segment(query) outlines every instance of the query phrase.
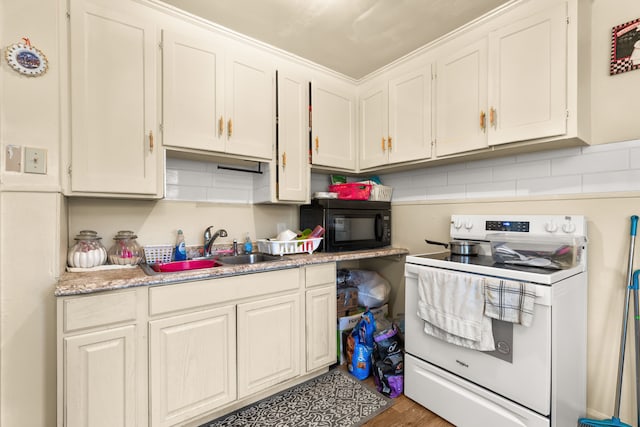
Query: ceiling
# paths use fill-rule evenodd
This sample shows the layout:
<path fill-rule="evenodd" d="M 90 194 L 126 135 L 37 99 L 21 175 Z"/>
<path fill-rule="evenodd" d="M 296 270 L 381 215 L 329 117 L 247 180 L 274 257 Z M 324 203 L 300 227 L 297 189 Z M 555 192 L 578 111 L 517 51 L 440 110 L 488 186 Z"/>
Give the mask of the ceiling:
<path fill-rule="evenodd" d="M 355 79 L 359 79 L 427 43 L 505 3 L 510 0 L 162 0 L 166 3 L 228 28 L 325 66 Z"/>

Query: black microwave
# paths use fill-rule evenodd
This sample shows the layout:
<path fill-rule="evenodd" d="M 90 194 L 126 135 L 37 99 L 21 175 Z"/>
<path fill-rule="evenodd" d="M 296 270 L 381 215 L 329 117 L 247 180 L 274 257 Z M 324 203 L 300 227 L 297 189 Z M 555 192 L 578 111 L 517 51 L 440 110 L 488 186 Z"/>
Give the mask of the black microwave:
<path fill-rule="evenodd" d="M 300 206 L 300 229 L 313 228 L 318 225 L 322 225 L 325 229 L 324 239 L 318 249 L 327 252 L 334 252 L 377 248 L 391 245 L 391 202 L 329 199 L 313 199 L 311 204 Z"/>

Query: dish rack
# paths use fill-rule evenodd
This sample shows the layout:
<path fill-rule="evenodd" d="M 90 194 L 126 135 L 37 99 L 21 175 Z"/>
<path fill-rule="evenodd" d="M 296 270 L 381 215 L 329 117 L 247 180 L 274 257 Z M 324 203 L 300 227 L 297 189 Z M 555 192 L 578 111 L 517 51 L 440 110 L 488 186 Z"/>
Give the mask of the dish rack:
<path fill-rule="evenodd" d="M 266 253 L 272 255 L 280 255 L 306 253 L 311 254 L 317 249 L 322 239 L 321 237 L 317 238 L 312 238 L 300 240 L 296 240 L 282 241 L 261 239 L 257 240 L 258 248 L 259 252 Z"/>
<path fill-rule="evenodd" d="M 174 248 L 172 245 L 151 245 L 143 247 L 146 261 L 149 264 L 163 263 L 172 261 L 173 252 Z"/>

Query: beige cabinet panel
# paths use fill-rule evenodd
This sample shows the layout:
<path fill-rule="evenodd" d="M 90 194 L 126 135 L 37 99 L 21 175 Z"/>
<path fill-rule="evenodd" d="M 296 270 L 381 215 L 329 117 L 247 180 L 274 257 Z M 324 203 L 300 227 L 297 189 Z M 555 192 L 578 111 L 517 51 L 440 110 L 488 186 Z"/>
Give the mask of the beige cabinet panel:
<path fill-rule="evenodd" d="M 212 37 L 202 33 L 197 37 L 164 30 L 162 34 L 163 56 L 163 129 L 164 145 L 170 146 L 218 151 L 224 151 L 225 141 L 223 130 L 224 119 L 223 102 L 223 85 L 224 60 L 221 48 Z"/>
<path fill-rule="evenodd" d="M 360 139 L 361 143 L 360 150 L 360 168 L 363 169 L 387 164 L 389 160 L 387 139 L 389 135 L 388 126 L 388 113 L 389 109 L 388 98 L 388 86 L 384 83 L 373 87 L 364 92 L 360 97 Z"/>
<path fill-rule="evenodd" d="M 296 293 L 237 305 L 237 316 L 238 398 L 242 398 L 299 375 L 300 371 L 301 348 L 300 315 L 300 295 Z"/>
<path fill-rule="evenodd" d="M 234 400 L 236 396 L 236 373 L 235 310 L 234 305 L 157 320 L 149 322 L 150 394 L 151 426 L 171 426 L 188 419 L 205 413 Z"/>
<path fill-rule="evenodd" d="M 330 365 L 336 362 L 337 355 L 336 330 L 336 313 L 337 309 L 336 304 L 336 287 L 334 278 L 332 285 L 306 291 L 306 369 L 309 371 Z"/>
<path fill-rule="evenodd" d="M 483 38 L 472 43 L 448 56 L 437 61 L 437 91 L 436 112 L 437 120 L 436 154 L 440 156 L 474 150 L 483 148 L 487 146 L 486 133 L 486 124 L 483 120 L 487 113 L 487 38 Z"/>
<path fill-rule="evenodd" d="M 317 81 L 312 81 L 312 161 L 313 165 L 349 170 L 355 170 L 356 166 L 355 149 L 355 102 L 353 93 L 346 90 Z"/>
<path fill-rule="evenodd" d="M 135 342 L 136 338 L 136 326 L 130 325 L 105 331 L 90 333 L 64 338 L 64 360 L 63 364 L 64 376 L 64 426 L 69 427 L 132 427 L 136 425 L 137 412 L 144 408 L 136 408 L 137 396 L 136 386 L 137 378 Z"/>
<path fill-rule="evenodd" d="M 138 13 L 138 5 L 120 3 L 116 6 L 105 6 L 85 0 L 70 0 L 71 144 L 71 193 L 113 193 L 139 195 L 153 197 L 162 195 L 162 151 L 157 137 L 156 100 L 156 82 L 158 45 L 155 24 Z"/>
<path fill-rule="evenodd" d="M 567 127 L 567 93 L 566 89 L 567 71 L 567 31 L 566 4 L 562 2 L 556 6 L 489 33 L 489 145 L 493 145 L 565 134 Z"/>
<path fill-rule="evenodd" d="M 426 67 L 422 67 L 418 69 L 389 81 L 389 123 L 388 146 L 389 163 L 396 163 L 408 161 L 426 159 L 431 157 L 431 70 Z"/>
<path fill-rule="evenodd" d="M 310 175 L 310 167 L 308 159 L 308 81 L 303 78 L 281 70 L 278 73 L 278 137 L 277 160 L 278 169 L 277 198 L 281 201 L 294 201 L 305 202 L 309 197 Z"/>

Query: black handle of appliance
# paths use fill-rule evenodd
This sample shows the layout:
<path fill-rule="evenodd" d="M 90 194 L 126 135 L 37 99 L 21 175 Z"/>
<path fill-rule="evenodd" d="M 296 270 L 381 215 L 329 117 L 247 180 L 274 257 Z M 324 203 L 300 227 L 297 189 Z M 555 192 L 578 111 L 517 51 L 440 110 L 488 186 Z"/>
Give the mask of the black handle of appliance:
<path fill-rule="evenodd" d="M 381 214 L 376 214 L 375 221 L 375 235 L 376 241 L 382 241 L 383 237 L 383 219 Z"/>

